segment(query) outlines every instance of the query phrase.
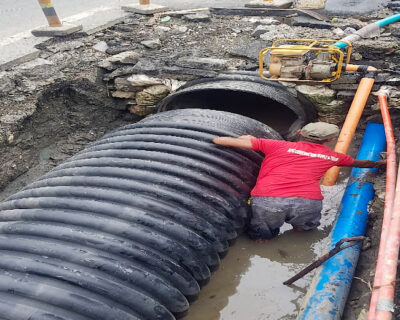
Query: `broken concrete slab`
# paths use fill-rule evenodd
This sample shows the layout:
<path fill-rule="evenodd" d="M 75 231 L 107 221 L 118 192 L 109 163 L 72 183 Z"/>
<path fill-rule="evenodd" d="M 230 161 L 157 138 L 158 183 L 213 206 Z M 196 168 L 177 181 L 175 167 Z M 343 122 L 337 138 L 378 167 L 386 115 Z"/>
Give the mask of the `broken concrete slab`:
<path fill-rule="evenodd" d="M 34 36 L 39 37 L 60 37 L 69 35 L 77 32 L 83 29 L 82 25 L 77 25 L 67 22 L 63 22 L 63 25 L 60 27 L 53 27 L 47 26 L 32 30 L 31 32 Z"/>
<path fill-rule="evenodd" d="M 313 18 L 302 16 L 296 16 L 298 17 L 294 17 L 290 18 L 289 23 L 292 26 L 296 26 L 313 28 L 322 29 L 329 29 L 333 26 L 332 25 L 324 21 L 318 20 Z"/>
<path fill-rule="evenodd" d="M 279 25 L 281 22 L 278 20 L 271 17 L 263 18 L 253 17 L 249 19 L 249 22 L 253 23 L 255 26 L 264 25 Z"/>
<path fill-rule="evenodd" d="M 140 54 L 135 51 L 126 51 L 112 56 L 106 59 L 106 61 L 113 63 L 129 64 L 133 65 L 137 63 L 139 61 L 140 55 Z"/>
<path fill-rule="evenodd" d="M 209 12 L 197 12 L 199 13 L 189 14 L 184 16 L 184 19 L 191 22 L 207 22 L 211 21 L 211 16 Z"/>
<path fill-rule="evenodd" d="M 290 8 L 292 6 L 293 2 L 292 0 L 272 0 L 268 1 L 262 0 L 253 0 L 245 4 L 245 7 L 250 8 L 269 8 L 286 9 Z"/>
<path fill-rule="evenodd" d="M 153 39 L 151 40 L 146 40 L 141 42 L 141 44 L 145 46 L 146 48 L 153 49 L 157 49 L 161 47 L 161 43 L 160 39 Z"/>
<path fill-rule="evenodd" d="M 177 66 L 187 68 L 198 69 L 213 70 L 217 71 L 222 70 L 227 68 L 228 64 L 228 60 L 223 59 L 198 57 L 187 57 L 179 59 L 175 62 L 176 67 Z"/>
<path fill-rule="evenodd" d="M 263 49 L 272 45 L 272 41 L 256 40 L 257 41 L 253 41 L 251 47 L 247 44 L 239 43 L 235 44 L 228 52 L 231 56 L 236 57 L 246 58 L 251 60 L 254 61 L 258 61 L 259 57 L 259 52 Z"/>
<path fill-rule="evenodd" d="M 165 6 L 160 5 L 156 4 L 151 4 L 145 5 L 136 4 L 132 5 L 126 5 L 121 7 L 122 10 L 135 13 L 146 15 L 151 15 L 157 13 L 164 12 L 168 10 L 169 9 Z"/>
<path fill-rule="evenodd" d="M 266 25 L 258 25 L 256 29 L 253 31 L 252 36 L 256 38 L 257 38 L 261 37 L 259 36 L 269 31 L 270 30 L 270 26 Z"/>

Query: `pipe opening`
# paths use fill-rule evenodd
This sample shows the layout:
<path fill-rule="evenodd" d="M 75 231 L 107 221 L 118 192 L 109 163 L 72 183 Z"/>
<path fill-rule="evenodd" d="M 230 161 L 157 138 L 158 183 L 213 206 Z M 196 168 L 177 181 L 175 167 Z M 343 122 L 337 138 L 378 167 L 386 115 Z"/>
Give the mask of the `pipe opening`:
<path fill-rule="evenodd" d="M 315 108 L 307 101 L 296 96 L 281 84 L 263 81 L 253 75 L 238 75 L 221 75 L 220 77 L 209 79 L 201 79 L 190 82 L 182 88 L 166 98 L 158 104 L 157 111 L 160 112 L 171 110 L 191 108 L 208 109 L 231 112 L 251 118 L 263 123 L 274 129 L 285 138 L 290 139 L 296 136 L 297 130 L 309 122 L 313 121 L 316 116 Z"/>
<path fill-rule="evenodd" d="M 281 134 L 285 134 L 298 117 L 296 113 L 283 104 L 261 95 L 251 92 L 234 91 L 227 89 L 207 89 L 199 91 L 186 92 L 177 96 L 168 103 L 168 110 L 191 108 L 212 109 L 234 113 L 249 117 L 268 125 Z"/>

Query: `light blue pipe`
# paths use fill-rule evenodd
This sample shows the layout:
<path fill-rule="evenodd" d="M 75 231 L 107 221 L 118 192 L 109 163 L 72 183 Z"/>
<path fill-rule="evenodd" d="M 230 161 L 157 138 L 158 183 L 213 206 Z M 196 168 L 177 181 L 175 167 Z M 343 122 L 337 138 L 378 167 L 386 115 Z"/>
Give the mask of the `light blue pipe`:
<path fill-rule="evenodd" d="M 297 319 L 300 320 L 331 320 L 341 319 L 360 252 L 361 244 L 344 250 L 327 261 L 317 270 L 317 274 L 314 277 L 301 311 Z M 377 169 L 367 169 L 353 168 L 351 175 L 342 200 L 338 218 L 330 236 L 330 246 L 329 250 L 333 248 L 337 242 L 343 238 L 358 236 L 364 236 L 368 217 L 368 204 L 374 197 L 374 192 L 372 183 L 370 182 L 371 174 L 375 173 Z M 356 159 L 361 160 L 379 160 L 380 152 L 385 151 L 386 143 L 384 128 L 383 124 L 372 123 L 368 123 L 359 152 Z"/>
<path fill-rule="evenodd" d="M 369 32 L 367 31 L 374 28 L 371 28 L 371 25 L 376 24 L 381 28 L 390 24 L 393 23 L 400 21 L 400 14 L 396 14 L 396 15 L 391 16 L 377 21 L 359 30 L 358 32 L 362 34 L 364 29 L 366 31 L 367 34 Z M 333 45 L 338 47 L 342 49 L 343 48 L 347 47 L 347 44 L 339 41 L 339 42 L 334 43 Z M 347 38 L 346 36 L 345 40 Z"/>

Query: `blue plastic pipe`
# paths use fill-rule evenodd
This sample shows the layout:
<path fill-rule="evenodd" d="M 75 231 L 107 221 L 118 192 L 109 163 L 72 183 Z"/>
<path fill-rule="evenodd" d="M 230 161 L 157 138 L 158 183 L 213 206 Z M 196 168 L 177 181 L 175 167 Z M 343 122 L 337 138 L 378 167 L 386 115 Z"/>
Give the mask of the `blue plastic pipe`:
<path fill-rule="evenodd" d="M 353 276 L 359 256 L 361 244 L 345 249 L 324 263 L 317 271 L 307 295 L 300 314 L 297 319 L 300 320 L 327 320 L 340 319 L 346 302 Z M 368 216 L 368 204 L 374 197 L 373 185 L 370 181 L 371 177 L 376 171 L 376 169 L 367 169 L 353 168 L 351 175 L 342 200 L 338 218 L 330 236 L 330 246 L 329 250 L 333 248 L 338 241 L 344 238 L 364 235 L 365 233 Z M 385 151 L 386 143 L 384 128 L 383 124 L 372 123 L 368 123 L 357 158 L 357 160 L 379 160 L 380 152 Z"/>
<path fill-rule="evenodd" d="M 400 14 L 395 14 L 395 15 L 379 20 L 373 23 L 374 24 L 376 24 L 381 28 L 390 24 L 393 23 L 400 21 Z M 338 47 L 342 49 L 343 48 L 347 47 L 347 44 L 339 41 L 339 42 L 334 43 L 333 45 Z M 360 31 L 364 29 L 364 28 L 368 28 L 369 25 L 367 25 L 367 26 L 361 29 Z"/>

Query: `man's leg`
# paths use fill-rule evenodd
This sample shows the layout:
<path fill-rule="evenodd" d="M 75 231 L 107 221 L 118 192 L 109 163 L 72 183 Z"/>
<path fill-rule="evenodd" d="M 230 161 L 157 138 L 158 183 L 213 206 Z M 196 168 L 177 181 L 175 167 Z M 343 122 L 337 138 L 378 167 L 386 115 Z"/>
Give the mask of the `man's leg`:
<path fill-rule="evenodd" d="M 267 240 L 271 239 L 275 237 L 279 234 L 279 229 L 284 223 L 286 214 L 285 207 L 282 207 L 282 201 L 278 200 L 283 198 L 258 197 L 253 197 L 251 201 L 252 215 L 249 226 L 247 230 L 247 233 L 250 238 L 254 240 Z"/>
<path fill-rule="evenodd" d="M 303 198 L 291 198 L 293 202 L 292 209 L 288 215 L 286 222 L 292 225 L 295 231 L 307 231 L 312 230 L 319 226 L 320 222 L 322 206 L 322 200 L 309 199 Z"/>

